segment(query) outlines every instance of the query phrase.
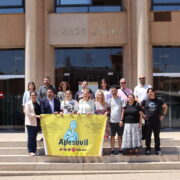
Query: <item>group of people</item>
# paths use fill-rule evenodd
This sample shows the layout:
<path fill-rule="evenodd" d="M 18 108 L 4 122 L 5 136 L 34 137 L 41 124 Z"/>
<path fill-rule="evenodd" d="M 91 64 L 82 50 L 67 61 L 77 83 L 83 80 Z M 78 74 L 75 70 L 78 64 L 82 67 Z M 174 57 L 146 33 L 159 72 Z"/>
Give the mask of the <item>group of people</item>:
<path fill-rule="evenodd" d="M 126 153 L 138 153 L 138 152 L 142 146 L 142 122 L 144 118 L 145 124 L 146 154 L 151 154 L 151 135 L 154 131 L 155 145 L 155 154 L 159 155 L 162 154 L 160 147 L 160 122 L 166 114 L 168 108 L 165 102 L 161 99 L 157 98 L 155 91 L 151 86 L 146 84 L 144 75 L 140 75 L 139 80 L 140 84 L 134 88 L 134 92 L 130 89 L 126 87 L 126 79 L 124 78 L 120 79 L 120 87 L 118 90 L 117 86 L 113 86 L 108 89 L 108 85 L 106 79 L 101 80 L 99 89 L 94 93 L 88 86 L 88 82 L 84 80 L 81 84 L 82 88 L 74 95 L 70 89 L 69 83 L 64 81 L 59 84 L 59 90 L 57 93 L 54 86 L 50 84 L 50 77 L 44 77 L 44 83 L 36 93 L 36 88 L 34 82 L 29 82 L 27 91 L 24 92 L 23 99 L 23 104 L 25 116 L 25 124 L 27 129 L 28 141 L 27 145 L 28 147 L 28 153 L 31 155 L 36 155 L 36 139 L 38 131 L 38 125 L 40 121 L 40 114 L 66 114 L 107 115 L 107 122 L 105 138 L 111 137 L 110 141 L 111 149 L 111 155 Z M 115 152 L 115 139 L 117 133 L 118 139 L 118 146 L 119 144 L 118 152 Z M 110 134 L 108 133 L 110 128 Z"/>

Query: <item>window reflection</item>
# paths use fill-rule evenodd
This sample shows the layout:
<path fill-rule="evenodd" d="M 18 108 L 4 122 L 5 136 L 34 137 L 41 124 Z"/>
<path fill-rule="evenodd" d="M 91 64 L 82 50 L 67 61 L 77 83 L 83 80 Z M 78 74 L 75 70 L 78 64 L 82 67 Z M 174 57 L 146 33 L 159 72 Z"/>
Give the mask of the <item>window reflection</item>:
<path fill-rule="evenodd" d="M 162 123 L 163 127 L 180 127 L 180 115 L 179 111 L 180 105 L 180 63 L 179 59 L 180 55 L 180 47 L 154 47 L 153 50 L 153 65 L 154 79 L 153 77 L 154 82 L 153 85 L 157 93 L 157 95 L 164 99 L 167 104 L 168 104 L 169 108 L 169 110 L 166 118 Z"/>
<path fill-rule="evenodd" d="M 152 10 L 157 11 L 180 11 L 180 0 L 152 0 Z"/>
<path fill-rule="evenodd" d="M 77 5 L 82 4 L 91 4 L 91 0 L 58 0 L 58 4 L 65 5 L 74 5 L 77 4 L 75 5 L 79 4 Z"/>
<path fill-rule="evenodd" d="M 119 6 L 91 6 L 93 7 L 89 7 L 89 12 L 116 12 L 121 11 L 121 7 Z"/>
<path fill-rule="evenodd" d="M 153 50 L 153 68 L 155 73 L 158 73 L 163 72 L 161 73 L 168 72 L 180 72 L 180 63 L 179 59 L 180 55 L 180 47 L 154 47 Z"/>
<path fill-rule="evenodd" d="M 0 50 L 0 75 L 23 75 L 24 73 L 25 60 L 24 59 L 24 50 L 20 49 L 22 50 Z"/>
<path fill-rule="evenodd" d="M 77 48 L 75 49 L 55 49 L 56 78 L 56 86 L 60 82 L 64 80 L 68 81 L 71 85 L 72 91 L 76 91 L 78 87 L 77 86 L 78 82 L 85 80 L 98 82 L 103 78 L 107 78 L 110 84 L 117 84 L 119 79 L 122 77 L 123 65 L 123 63 L 122 48 L 85 48 L 79 49 L 81 48 Z M 111 76 L 107 74 L 111 72 Z"/>
<path fill-rule="evenodd" d="M 88 7 L 58 7 L 57 9 L 56 7 L 56 12 L 59 13 L 77 13 L 80 12 L 78 13 L 88 12 Z"/>
<path fill-rule="evenodd" d="M 13 6 L 22 5 L 22 0 L 0 0 L 0 6 Z"/>
<path fill-rule="evenodd" d="M 180 127 L 180 110 L 179 112 L 180 104 L 180 77 L 156 76 L 158 77 L 154 77 L 154 84 L 153 82 L 154 87 L 156 90 L 157 95 L 164 99 L 166 103 L 167 103 L 169 108 L 168 113 L 165 119 L 165 120 L 162 121 L 162 127 Z"/>
<path fill-rule="evenodd" d="M 0 0 L 0 13 L 23 13 L 24 11 L 24 0 Z"/>
<path fill-rule="evenodd" d="M 87 12 L 117 12 L 122 11 L 122 4 L 121 0 L 56 0 L 55 7 L 55 12 L 60 13 L 66 13 Z"/>

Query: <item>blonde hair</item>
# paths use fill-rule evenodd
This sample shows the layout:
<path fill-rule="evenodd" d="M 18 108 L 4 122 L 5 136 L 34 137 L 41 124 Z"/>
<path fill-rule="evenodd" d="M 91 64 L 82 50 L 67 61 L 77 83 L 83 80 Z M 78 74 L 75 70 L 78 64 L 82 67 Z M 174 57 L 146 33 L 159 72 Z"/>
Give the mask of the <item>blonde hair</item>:
<path fill-rule="evenodd" d="M 100 90 L 96 93 L 96 98 L 95 99 L 98 103 L 98 97 L 97 97 L 99 92 L 100 93 L 102 94 L 102 101 L 99 103 L 102 103 L 104 106 L 106 104 L 105 99 L 104 93 Z"/>

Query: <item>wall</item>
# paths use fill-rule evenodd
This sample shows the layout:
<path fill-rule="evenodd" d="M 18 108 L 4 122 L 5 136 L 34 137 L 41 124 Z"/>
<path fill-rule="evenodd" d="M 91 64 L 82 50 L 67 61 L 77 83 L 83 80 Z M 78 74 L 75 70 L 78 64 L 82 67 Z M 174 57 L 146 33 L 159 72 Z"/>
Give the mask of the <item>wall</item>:
<path fill-rule="evenodd" d="M 154 19 L 154 14 L 155 13 L 151 12 L 150 26 L 151 36 L 151 41 L 152 45 L 180 45 L 180 22 L 180 12 L 170 12 L 171 14 L 171 21 L 161 22 L 155 22 Z"/>
<path fill-rule="evenodd" d="M 24 14 L 1 14 L 0 17 L 0 48 L 24 48 L 25 46 L 25 18 Z"/>
<path fill-rule="evenodd" d="M 81 47 L 86 46 L 119 46 L 125 44 L 127 40 L 126 27 L 126 12 L 121 12 L 119 13 L 101 13 L 67 14 L 49 14 L 49 44 L 56 47 L 61 46 L 77 46 Z"/>

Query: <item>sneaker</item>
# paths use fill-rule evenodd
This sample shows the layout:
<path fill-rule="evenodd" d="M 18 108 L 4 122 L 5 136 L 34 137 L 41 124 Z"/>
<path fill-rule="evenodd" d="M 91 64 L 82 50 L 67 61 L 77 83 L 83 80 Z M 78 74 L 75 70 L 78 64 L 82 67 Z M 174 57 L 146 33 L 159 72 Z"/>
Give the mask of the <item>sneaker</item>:
<path fill-rule="evenodd" d="M 123 155 L 123 151 L 121 150 L 119 150 L 117 154 L 118 155 L 120 156 Z"/>
<path fill-rule="evenodd" d="M 146 150 L 145 154 L 148 155 L 152 154 L 151 153 L 151 151 L 150 150 Z"/>
<path fill-rule="evenodd" d="M 160 151 L 155 151 L 155 154 L 158 155 L 162 155 L 163 153 L 159 150 Z"/>
<path fill-rule="evenodd" d="M 111 156 L 115 155 L 115 151 L 113 150 L 111 150 Z"/>
<path fill-rule="evenodd" d="M 36 156 L 36 153 L 32 152 L 30 152 L 29 155 L 32 156 Z"/>

